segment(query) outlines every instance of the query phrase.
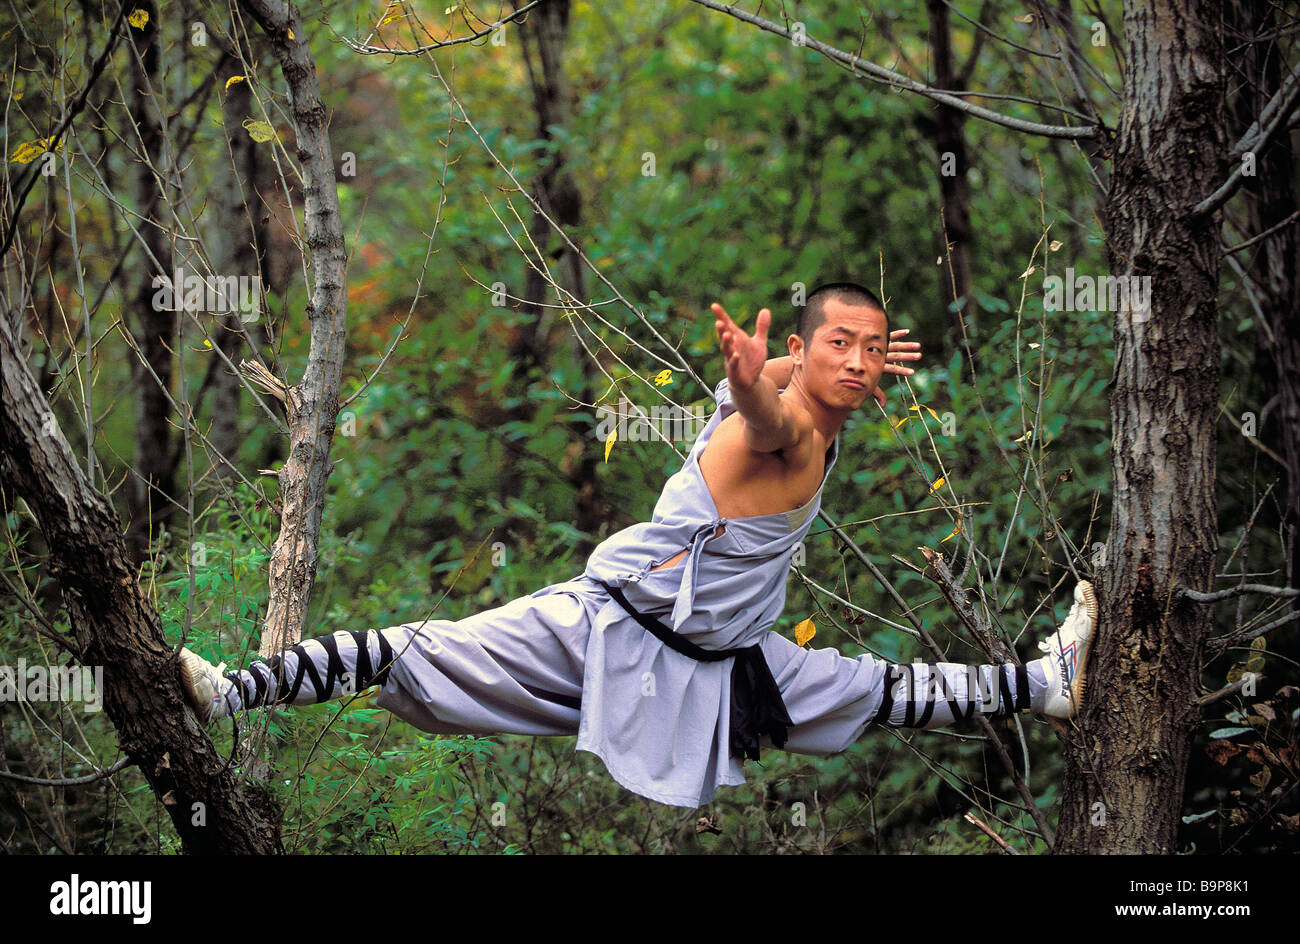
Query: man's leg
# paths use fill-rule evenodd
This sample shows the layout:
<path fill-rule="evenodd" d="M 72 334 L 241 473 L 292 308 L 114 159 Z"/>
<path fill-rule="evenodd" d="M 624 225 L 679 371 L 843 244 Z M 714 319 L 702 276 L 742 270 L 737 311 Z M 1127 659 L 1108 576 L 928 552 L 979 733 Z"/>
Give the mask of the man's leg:
<path fill-rule="evenodd" d="M 850 659 L 831 649 L 806 650 L 774 632 L 763 641 L 763 650 L 793 723 L 785 750 L 824 756 L 843 751 L 871 725 L 934 729 L 972 717 L 977 710 L 996 718 L 1027 710 L 1057 718 L 1070 717 L 1082 697 L 1083 670 L 1095 631 L 1097 610 L 1091 586 L 1083 581 L 1076 590 L 1075 603 L 1064 623 L 1039 647 L 1048 654 L 1021 667 L 940 663 L 890 664 L 865 655 Z"/>
<path fill-rule="evenodd" d="M 243 670 L 224 672 L 224 664 L 214 668 L 186 648 L 181 653 L 182 679 L 202 720 L 213 721 L 253 707 L 287 704 L 302 705 L 318 703 L 356 693 L 376 684 L 384 685 L 395 659 L 394 649 L 385 631 L 371 630 L 339 633 L 305 640 L 266 660 L 256 660 Z"/>
<path fill-rule="evenodd" d="M 382 687 L 376 702 L 420 729 L 434 733 L 478 733 L 573 734 L 578 730 L 583 661 L 590 625 L 586 603 L 571 593 L 540 593 L 457 621 L 434 620 L 362 632 L 345 632 L 304 640 L 277 657 L 253 662 L 244 670 L 224 672 L 187 650 L 182 650 L 182 680 L 200 718 L 211 721 L 254 706 L 273 704 L 309 704 L 350 695 L 376 683 Z"/>

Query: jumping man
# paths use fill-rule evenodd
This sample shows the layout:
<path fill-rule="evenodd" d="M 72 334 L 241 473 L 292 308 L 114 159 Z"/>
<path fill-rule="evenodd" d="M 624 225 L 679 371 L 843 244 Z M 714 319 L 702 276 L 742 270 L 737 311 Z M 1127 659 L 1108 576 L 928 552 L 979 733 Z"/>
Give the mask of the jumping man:
<path fill-rule="evenodd" d="M 184 648 L 180 665 L 186 691 L 200 717 L 208 723 L 260 704 L 312 704 L 380 686 L 375 702 L 426 733 L 577 735 L 576 749 L 595 753 L 622 787 L 662 803 L 694 808 L 710 802 L 718 786 L 745 783 L 742 765 L 766 747 L 823 757 L 844 750 L 873 725 L 932 729 L 947 726 L 980 710 L 995 717 L 1026 710 L 1062 720 L 1074 716 L 1082 696 L 1086 662 L 1096 626 L 1097 605 L 1090 583 L 1079 582 L 1068 618 L 1040 647 L 1046 657 L 1020 665 L 890 664 L 866 654 L 851 659 L 832 649 L 806 650 L 771 629 L 783 610 L 791 559 L 819 511 L 824 484 L 838 457 L 841 424 L 873 395 L 883 406 L 882 373 L 911 374 L 900 362 L 920 358 L 919 344 L 901 340 L 908 330 L 891 331 L 882 303 L 868 289 L 841 281 L 811 291 L 787 342 L 789 357 L 766 359 L 770 310 L 759 312 L 753 337 L 735 325 L 720 305 L 712 305 L 727 374 L 713 392 L 718 408 L 659 498 L 651 520 L 615 533 L 595 549 L 580 576 L 460 621 L 434 620 L 308 639 L 268 661 L 226 673 Z"/>

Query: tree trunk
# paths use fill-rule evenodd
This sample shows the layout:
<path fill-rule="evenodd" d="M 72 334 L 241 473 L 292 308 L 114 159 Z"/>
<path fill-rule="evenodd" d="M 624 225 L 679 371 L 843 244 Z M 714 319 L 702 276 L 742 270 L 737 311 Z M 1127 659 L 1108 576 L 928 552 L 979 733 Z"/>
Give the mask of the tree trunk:
<path fill-rule="evenodd" d="M 519 27 L 533 97 L 540 139 L 552 141 L 551 127 L 567 125 L 572 109 L 572 92 L 563 72 L 563 54 L 569 26 L 570 0 L 555 0 L 535 10 Z M 541 307 L 549 295 L 547 283 L 531 265 L 527 269 L 522 311 L 530 317 L 517 328 L 510 344 L 510 357 L 518 366 L 518 375 L 526 386 L 547 363 L 549 327 L 557 323 L 556 309 Z M 568 230 L 581 224 L 582 196 L 568 168 L 566 151 L 560 146 L 534 179 L 534 197 L 550 219 Z M 579 531 L 594 532 L 604 519 L 594 486 L 597 451 L 585 447 L 569 469 L 569 478 L 576 490 L 573 524 Z M 530 226 L 531 239 L 540 249 L 556 246 L 553 256 L 558 265 L 558 280 L 576 299 L 586 298 L 583 261 L 562 242 L 542 213 L 534 213 Z M 498 493 L 503 497 L 521 494 L 520 465 L 512 461 L 503 471 Z M 576 362 L 583 365 L 586 382 L 577 395 L 584 398 L 592 386 L 593 367 L 570 332 Z M 508 419 L 513 422 L 530 419 L 534 412 L 531 398 L 524 395 Z M 585 557 L 594 547 L 575 547 L 575 557 Z"/>
<path fill-rule="evenodd" d="M 103 667 L 103 708 L 118 731 L 121 748 L 138 766 L 170 817 L 188 853 L 273 853 L 279 844 L 278 813 L 267 796 L 243 787 L 186 705 L 180 684 L 179 671 L 152 604 L 140 588 L 111 504 L 89 485 L 26 363 L 13 329 L 17 317 L 6 311 L 0 319 L 0 472 L 35 513 L 50 553 L 50 570 L 62 590 L 82 665 Z"/>
<path fill-rule="evenodd" d="M 300 383 L 285 389 L 285 399 L 290 438 L 288 458 L 279 475 L 281 491 L 281 527 L 269 565 L 270 598 L 258 654 L 266 659 L 300 640 L 316 575 L 318 542 L 331 463 L 329 458 L 339 405 L 339 393 L 346 338 L 346 256 L 327 118 L 301 18 L 296 9 L 280 0 L 240 0 L 242 5 L 266 34 L 285 78 L 296 141 L 296 153 L 304 183 L 304 229 L 314 280 L 309 306 L 310 342 L 307 365 Z"/>
<path fill-rule="evenodd" d="M 135 200 L 141 220 L 137 225 L 147 251 L 141 261 L 133 299 L 136 324 L 135 342 L 138 352 L 131 360 L 136 409 L 134 474 L 128 490 L 129 523 L 128 542 L 136 557 L 143 557 L 161 525 L 165 525 L 178 507 L 174 502 L 176 486 L 172 462 L 169 392 L 173 376 L 173 354 L 176 347 L 176 312 L 154 305 L 154 275 L 172 276 L 168 228 L 159 219 L 166 158 L 166 142 L 158 114 L 164 94 L 160 62 L 159 16 L 155 2 L 142 0 L 139 7 L 150 15 L 143 28 L 127 27 L 127 38 L 139 54 L 131 54 L 131 116 L 140 136 L 128 138 L 139 153 L 134 170 Z"/>
<path fill-rule="evenodd" d="M 1217 292 L 1222 256 L 1218 215 L 1193 216 L 1189 210 L 1225 178 L 1224 70 L 1217 8 L 1200 0 L 1126 0 L 1125 11 L 1126 66 L 1121 122 L 1108 202 L 1106 232 L 1113 275 L 1150 276 L 1150 315 L 1125 306 L 1114 314 L 1115 371 L 1112 410 L 1114 484 L 1106 562 L 1099 575 L 1101 619 L 1089 673 L 1090 691 L 1068 744 L 1057 852 L 1168 853 L 1174 852 L 1192 733 L 1200 717 L 1196 706 L 1203 645 L 1211 624 L 1210 608 L 1174 601 L 1175 588 L 1211 589 L 1217 546 L 1215 431 L 1219 369 Z"/>
<path fill-rule="evenodd" d="M 264 163 L 259 146 L 241 126 L 253 112 L 251 87 L 247 81 L 231 84 L 222 103 L 223 122 L 232 157 L 222 163 L 217 199 L 218 211 L 211 230 L 215 239 L 212 259 L 225 275 L 256 276 L 264 290 L 267 286 L 266 249 L 269 237 L 258 192 Z M 232 467 L 241 439 L 239 427 L 241 384 L 224 359 L 213 356 L 210 368 L 213 372 L 211 444 L 231 465 L 214 456 L 214 475 L 227 480 L 235 478 Z M 262 341 L 267 313 L 259 302 L 259 316 L 254 320 L 243 320 L 237 312 L 225 316 L 213 331 L 219 348 L 234 365 L 250 355 L 250 348 Z M 239 45 L 246 60 L 256 65 L 259 61 L 251 45 L 232 22 L 231 35 Z"/>
<path fill-rule="evenodd" d="M 935 142 L 940 158 L 940 203 L 943 225 L 941 232 L 940 254 L 946 263 L 938 269 L 941 281 L 940 294 L 952 306 L 953 348 L 963 350 L 963 338 L 968 339 L 972 350 L 977 347 L 978 331 L 977 307 L 973 294 L 973 279 L 971 259 L 971 240 L 970 191 L 967 174 L 969 162 L 964 133 L 965 115 L 956 109 L 939 104 L 934 106 Z M 948 7 L 945 0 L 927 0 L 935 75 L 933 85 L 940 89 L 957 89 L 959 85 L 951 44 Z M 941 243 L 945 233 L 947 245 Z"/>

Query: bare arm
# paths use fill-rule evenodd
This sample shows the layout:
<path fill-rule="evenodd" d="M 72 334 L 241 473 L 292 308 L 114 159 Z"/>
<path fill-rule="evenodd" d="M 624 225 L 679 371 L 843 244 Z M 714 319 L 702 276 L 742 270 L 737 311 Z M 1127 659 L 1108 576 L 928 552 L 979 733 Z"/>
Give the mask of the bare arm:
<path fill-rule="evenodd" d="M 770 311 L 763 309 L 758 315 L 754 337 L 750 337 L 732 321 L 719 304 L 713 304 L 713 309 L 717 317 L 716 326 L 724 356 L 733 400 L 745 422 L 745 440 L 750 449 L 761 452 L 773 452 L 795 444 L 801 438 L 803 431 L 789 400 L 778 395 L 778 379 L 788 385 L 792 364 L 791 358 L 766 359 L 767 328 L 770 322 Z"/>
<path fill-rule="evenodd" d="M 763 368 L 761 376 L 772 380 L 778 390 L 788 387 L 792 374 L 794 364 L 792 356 L 787 355 L 782 357 L 767 360 Z"/>

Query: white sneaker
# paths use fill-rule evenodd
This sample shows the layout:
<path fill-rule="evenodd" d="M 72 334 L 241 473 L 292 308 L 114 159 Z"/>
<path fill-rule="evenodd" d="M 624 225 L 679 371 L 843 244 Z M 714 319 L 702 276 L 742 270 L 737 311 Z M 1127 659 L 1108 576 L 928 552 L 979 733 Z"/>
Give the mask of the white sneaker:
<path fill-rule="evenodd" d="M 187 697 L 199 718 L 205 725 L 229 715 L 228 705 L 223 695 L 233 683 L 224 677 L 225 663 L 214 666 L 197 654 L 183 647 L 180 653 L 181 678 Z"/>
<path fill-rule="evenodd" d="M 1039 649 L 1047 654 L 1046 665 L 1048 692 L 1042 714 L 1050 718 L 1071 719 L 1082 705 L 1088 655 L 1095 636 L 1098 616 L 1098 605 L 1092 583 L 1080 580 L 1074 591 L 1075 602 L 1065 620 L 1053 635 L 1039 644 Z"/>

